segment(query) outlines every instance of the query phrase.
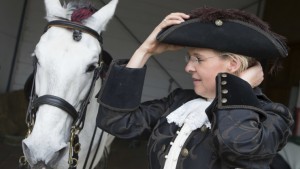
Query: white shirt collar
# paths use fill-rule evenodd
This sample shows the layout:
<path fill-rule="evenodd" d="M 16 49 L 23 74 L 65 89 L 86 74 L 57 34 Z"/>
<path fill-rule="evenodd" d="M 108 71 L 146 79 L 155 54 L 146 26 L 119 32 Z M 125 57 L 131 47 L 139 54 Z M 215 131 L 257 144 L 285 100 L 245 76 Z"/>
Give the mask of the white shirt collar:
<path fill-rule="evenodd" d="M 207 116 L 205 112 L 206 108 L 211 104 L 212 100 L 208 101 L 201 98 L 197 98 L 197 99 L 192 100 L 184 104 L 172 112 L 166 117 L 169 124 L 174 122 L 174 123 L 180 127 L 184 124 L 189 126 L 192 130 L 194 130 L 203 126 L 204 125 L 209 128 L 211 128 L 211 125 Z"/>

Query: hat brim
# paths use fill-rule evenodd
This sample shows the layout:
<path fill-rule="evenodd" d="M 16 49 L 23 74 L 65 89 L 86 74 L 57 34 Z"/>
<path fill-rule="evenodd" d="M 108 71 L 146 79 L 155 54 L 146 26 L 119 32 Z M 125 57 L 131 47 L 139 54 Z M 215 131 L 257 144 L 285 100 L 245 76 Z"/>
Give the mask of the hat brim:
<path fill-rule="evenodd" d="M 218 20 L 218 23 L 204 22 L 196 18 L 195 19 L 191 19 L 177 25 L 174 25 L 168 28 L 161 31 L 157 36 L 157 40 L 164 43 L 190 47 L 209 48 L 224 52 L 229 52 L 246 56 L 253 57 L 259 59 L 285 57 L 289 54 L 284 43 L 274 37 L 270 34 L 264 31 L 257 27 L 241 21 L 233 20 Z"/>

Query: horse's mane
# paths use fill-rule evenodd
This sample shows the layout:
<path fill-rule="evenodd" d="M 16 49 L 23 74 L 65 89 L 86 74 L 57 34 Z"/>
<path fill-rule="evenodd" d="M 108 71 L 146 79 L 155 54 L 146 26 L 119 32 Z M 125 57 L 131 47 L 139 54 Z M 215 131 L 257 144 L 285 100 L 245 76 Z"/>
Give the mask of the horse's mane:
<path fill-rule="evenodd" d="M 66 8 L 67 14 L 67 18 L 70 18 L 70 21 L 75 22 L 81 23 L 83 20 L 88 18 L 98 10 L 90 3 L 92 2 L 83 1 L 85 2 L 80 1 L 82 2 L 69 2 L 68 4 L 64 5 L 64 8 Z"/>

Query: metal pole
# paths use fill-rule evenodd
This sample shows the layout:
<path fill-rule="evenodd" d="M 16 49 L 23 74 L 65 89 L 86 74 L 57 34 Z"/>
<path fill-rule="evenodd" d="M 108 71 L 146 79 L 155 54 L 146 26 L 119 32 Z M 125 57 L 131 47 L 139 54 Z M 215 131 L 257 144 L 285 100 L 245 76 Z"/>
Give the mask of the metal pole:
<path fill-rule="evenodd" d="M 20 20 L 19 25 L 16 41 L 14 51 L 13 58 L 11 64 L 10 72 L 8 81 L 6 89 L 6 92 L 9 92 L 12 81 L 13 74 L 17 58 L 17 55 L 20 41 L 23 27 L 23 24 L 25 16 L 27 6 L 28 2 L 28 0 L 24 0 L 23 7 Z"/>

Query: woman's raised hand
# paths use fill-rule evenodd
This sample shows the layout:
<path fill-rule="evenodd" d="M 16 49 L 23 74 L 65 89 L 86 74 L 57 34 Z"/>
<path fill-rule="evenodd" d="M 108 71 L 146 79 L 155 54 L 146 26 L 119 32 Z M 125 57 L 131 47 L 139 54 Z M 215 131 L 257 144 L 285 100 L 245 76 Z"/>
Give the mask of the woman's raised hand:
<path fill-rule="evenodd" d="M 172 45 L 158 42 L 156 38 L 159 32 L 163 29 L 172 25 L 180 24 L 190 17 L 187 15 L 183 13 L 171 13 L 163 19 L 161 23 L 156 26 L 156 27 L 152 32 L 142 44 L 135 52 L 131 58 L 127 65 L 127 67 L 134 68 L 138 68 L 143 67 L 145 63 L 146 63 L 150 56 L 162 53 L 166 51 L 173 51 L 182 48 L 181 46 Z"/>
<path fill-rule="evenodd" d="M 250 67 L 244 71 L 239 74 L 239 77 L 248 82 L 252 87 L 253 88 L 259 86 L 262 82 L 264 78 L 264 73 L 261 65 L 258 61 L 254 66 Z"/>
<path fill-rule="evenodd" d="M 156 39 L 157 36 L 159 32 L 163 29 L 172 25 L 180 24 L 181 23 L 185 21 L 185 19 L 188 19 L 189 17 L 190 16 L 183 13 L 171 13 L 163 19 L 163 20 L 153 31 L 144 42 L 141 46 L 143 48 L 153 55 L 161 53 L 165 51 L 177 50 L 180 48 L 179 46 L 162 43 L 158 42 Z"/>

